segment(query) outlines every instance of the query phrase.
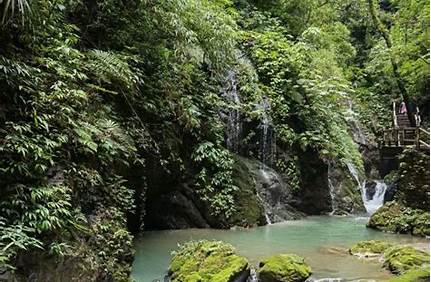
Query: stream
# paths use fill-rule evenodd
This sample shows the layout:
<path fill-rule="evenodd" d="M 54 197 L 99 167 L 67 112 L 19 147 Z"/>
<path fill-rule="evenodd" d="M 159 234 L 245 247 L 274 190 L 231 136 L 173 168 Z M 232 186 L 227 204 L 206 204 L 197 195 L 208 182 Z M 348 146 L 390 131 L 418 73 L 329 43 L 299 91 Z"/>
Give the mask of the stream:
<path fill-rule="evenodd" d="M 220 240 L 230 243 L 235 246 L 240 254 L 248 258 L 253 265 L 257 266 L 260 259 L 270 255 L 282 253 L 296 253 L 306 258 L 306 262 L 310 265 L 313 271 L 313 278 L 317 279 L 324 278 L 342 278 L 346 281 L 383 281 L 391 277 L 390 273 L 381 267 L 379 263 L 359 259 L 347 253 L 347 248 L 361 240 L 380 239 L 403 244 L 419 244 L 429 247 L 429 239 L 414 237 L 407 235 L 399 235 L 380 232 L 365 227 L 368 217 L 362 217 L 313 216 L 305 219 L 278 223 L 255 228 L 226 230 L 206 229 L 170 230 L 162 231 L 149 231 L 134 240 L 136 253 L 131 276 L 138 282 L 162 281 L 168 267 L 172 251 L 176 250 L 178 244 L 189 240 L 210 239 Z"/>

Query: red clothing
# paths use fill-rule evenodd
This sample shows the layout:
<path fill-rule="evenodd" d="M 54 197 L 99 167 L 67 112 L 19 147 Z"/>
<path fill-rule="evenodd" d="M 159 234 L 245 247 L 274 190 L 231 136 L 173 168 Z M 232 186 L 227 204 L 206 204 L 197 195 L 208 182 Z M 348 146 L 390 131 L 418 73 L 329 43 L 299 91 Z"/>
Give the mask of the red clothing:
<path fill-rule="evenodd" d="M 407 112 L 407 108 L 405 103 L 403 101 L 400 106 L 399 113 L 402 114 L 406 114 Z"/>

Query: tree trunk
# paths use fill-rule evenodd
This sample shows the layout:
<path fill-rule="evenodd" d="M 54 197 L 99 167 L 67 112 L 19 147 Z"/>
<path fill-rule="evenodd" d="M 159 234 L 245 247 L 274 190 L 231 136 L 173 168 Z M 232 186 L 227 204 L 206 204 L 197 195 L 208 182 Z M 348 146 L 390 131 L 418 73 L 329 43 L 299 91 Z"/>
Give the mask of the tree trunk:
<path fill-rule="evenodd" d="M 390 59 L 394 76 L 402 98 L 406 105 L 407 109 L 407 113 L 411 124 L 414 124 L 415 120 L 409 108 L 410 104 L 407 96 L 407 92 L 405 88 L 403 80 L 399 72 L 399 68 L 398 64 L 396 60 L 392 54 L 390 54 Z M 379 17 L 377 9 L 376 9 L 374 0 L 368 0 L 369 11 L 372 18 L 374 24 L 383 38 L 389 51 L 392 47 L 392 41 L 391 36 L 388 29 L 384 26 Z"/>

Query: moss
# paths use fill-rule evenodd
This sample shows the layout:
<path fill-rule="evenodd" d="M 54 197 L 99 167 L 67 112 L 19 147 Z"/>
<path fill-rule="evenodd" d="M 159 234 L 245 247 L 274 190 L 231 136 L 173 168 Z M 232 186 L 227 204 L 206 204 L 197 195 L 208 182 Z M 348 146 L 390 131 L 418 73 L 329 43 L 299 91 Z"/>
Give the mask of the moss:
<path fill-rule="evenodd" d="M 259 275 L 259 281 L 266 282 L 294 282 L 305 281 L 311 274 L 311 269 L 305 262 L 303 258 L 294 254 L 279 254 L 265 259 L 260 262 L 258 271 Z"/>
<path fill-rule="evenodd" d="M 424 212 L 426 213 L 416 214 L 413 220 L 412 229 L 412 235 L 419 236 L 425 236 L 430 234 L 430 217 L 429 213 Z"/>
<path fill-rule="evenodd" d="M 235 225 L 244 227 L 248 227 L 258 225 L 263 225 L 266 223 L 264 213 L 264 208 L 261 204 L 256 195 L 255 185 L 253 176 L 246 163 L 247 160 L 243 158 L 237 157 L 233 170 L 233 177 L 234 185 L 238 187 L 239 189 L 235 191 L 234 196 L 237 212 L 235 212 L 229 220 L 231 226 Z"/>
<path fill-rule="evenodd" d="M 200 241 L 198 242 L 189 242 L 181 246 L 179 250 L 174 253 L 169 269 L 169 274 L 172 281 L 201 281 L 228 282 L 232 281 L 246 271 L 249 271 L 249 265 L 246 259 L 235 254 L 235 250 L 231 245 L 217 241 Z"/>
<path fill-rule="evenodd" d="M 408 271 L 413 269 L 422 267 L 426 264 L 429 264 L 429 254 L 425 252 L 421 251 L 409 246 L 397 246 L 386 250 L 384 254 L 384 266 L 392 272 L 396 274 L 402 274 Z"/>
<path fill-rule="evenodd" d="M 430 167 L 430 157 L 423 153 L 413 149 L 408 149 L 403 151 L 403 153 L 400 157 L 400 165 L 398 170 L 399 178 L 396 183 L 397 185 L 397 189 L 395 195 L 396 200 L 408 207 L 428 211 L 430 203 L 429 200 Z"/>
<path fill-rule="evenodd" d="M 350 253 L 353 254 L 365 255 L 366 256 L 370 254 L 380 254 L 392 246 L 390 243 L 382 241 L 376 240 L 371 240 L 369 241 L 361 241 L 356 244 L 351 248 L 349 250 Z"/>
<path fill-rule="evenodd" d="M 419 269 L 414 269 L 407 272 L 397 277 L 392 278 L 387 282 L 426 282 L 430 281 L 430 269 L 428 268 L 417 268 Z"/>
<path fill-rule="evenodd" d="M 388 232 L 397 233 L 406 233 L 421 236 L 429 235 L 429 213 L 418 209 L 414 209 L 406 207 L 396 202 L 388 202 L 375 213 L 371 217 L 366 227 L 369 227 Z"/>
<path fill-rule="evenodd" d="M 344 215 L 348 214 L 355 213 L 365 212 L 365 210 L 360 192 L 356 181 L 352 177 L 348 171 L 344 166 L 340 166 L 341 162 L 338 161 L 331 165 L 328 171 L 329 175 L 328 175 L 334 188 L 335 196 L 333 200 L 333 206 L 334 210 L 333 213 L 337 215 Z"/>

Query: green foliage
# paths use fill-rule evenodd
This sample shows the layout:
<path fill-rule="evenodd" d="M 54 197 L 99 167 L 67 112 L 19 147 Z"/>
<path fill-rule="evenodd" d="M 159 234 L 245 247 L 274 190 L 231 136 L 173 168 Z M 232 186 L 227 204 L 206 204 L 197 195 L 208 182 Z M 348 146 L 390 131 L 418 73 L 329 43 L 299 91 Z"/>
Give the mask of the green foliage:
<path fill-rule="evenodd" d="M 34 229 L 20 225 L 6 225 L 6 218 L 0 217 L 0 264 L 5 267 L 9 269 L 14 269 L 15 267 L 11 264 L 11 260 L 16 256 L 18 252 L 28 250 L 34 248 L 38 249 L 42 249 L 42 242 L 28 234 L 34 233 Z"/>
<path fill-rule="evenodd" d="M 5 24 L 12 20 L 15 16 L 16 18 L 16 13 L 20 14 L 21 18 L 21 21 L 24 22 L 24 20 L 25 14 L 29 12 L 30 10 L 29 2 L 26 0 L 5 0 L 0 3 L 0 9 L 2 9 L 0 14 L 1 18 L 1 24 Z"/>
<path fill-rule="evenodd" d="M 279 26 L 273 28 L 266 26 L 266 30 L 262 32 L 257 29 L 243 33 L 244 47 L 248 52 L 255 65 L 261 81 L 271 88 L 271 116 L 275 123 L 277 140 L 283 144 L 290 146 L 297 143 L 304 151 L 308 146 L 318 149 L 323 157 L 338 157 L 347 163 L 352 161 L 362 168 L 361 157 L 355 144 L 349 134 L 347 124 L 343 117 L 347 110 L 345 106 L 354 93 L 353 89 L 344 75 L 342 68 L 355 53 L 354 48 L 346 42 L 349 32 L 344 25 L 338 23 L 332 26 L 311 27 L 302 34 L 300 41 L 295 43 L 284 34 L 288 31 Z M 295 124 L 290 120 L 299 119 Z M 262 13 L 261 17 L 266 18 Z"/>
<path fill-rule="evenodd" d="M 198 192 L 202 195 L 202 199 L 207 202 L 210 206 L 212 213 L 216 215 L 223 213 L 228 219 L 235 211 L 235 204 L 233 194 L 238 188 L 233 185 L 232 177 L 234 160 L 230 152 L 223 148 L 218 147 L 212 143 L 206 142 L 198 145 L 192 156 L 193 160 L 202 167 L 197 176 L 197 184 L 200 189 Z"/>
<path fill-rule="evenodd" d="M 391 1 L 391 8 L 380 15 L 388 26 L 394 43 L 390 51 L 386 49 L 371 22 L 364 1 L 277 0 L 273 1 L 188 0 L 180 1 L 123 1 L 117 0 L 83 1 L 47 0 L 41 1 L 5 0 L 0 2 L 0 39 L 2 43 L 0 59 L 0 206 L 2 213 L 0 224 L 0 262 L 13 267 L 28 253 L 40 250 L 55 258 L 81 256 L 96 263 L 90 269 L 101 273 L 99 279 L 126 280 L 129 272 L 131 237 L 125 227 L 124 217 L 135 210 L 135 199 L 145 200 L 147 185 L 140 180 L 150 178 L 159 167 L 170 178 L 167 182 L 191 182 L 196 189 L 196 194 L 206 203 L 213 214 L 233 218 L 238 190 L 233 179 L 234 156 L 223 144 L 225 126 L 220 116 L 222 109 L 236 109 L 250 125 L 261 122 L 264 116 L 271 118 L 277 148 L 293 153 L 292 160 L 276 159 L 275 166 L 284 173 L 296 190 L 301 188 L 297 161 L 308 148 L 318 151 L 322 159 L 336 159 L 362 167 L 361 157 L 350 133 L 349 122 L 356 117 L 347 106 L 352 101 L 362 123 L 369 129 L 367 133 L 376 134 L 387 125 L 395 81 L 391 72 L 390 58 L 396 58 L 409 95 L 416 98 L 421 105 L 428 99 L 429 77 L 429 3 L 423 0 Z M 241 106 L 220 96 L 226 84 L 226 73 L 235 72 Z M 260 146 L 257 130 L 249 129 L 242 142 L 251 148 Z M 423 215 L 405 220 L 421 223 L 414 233 L 423 234 L 426 219 Z M 271 108 L 266 112 L 256 106 L 268 99 Z M 76 241 L 92 241 L 85 248 Z M 147 162 L 155 167 L 144 168 Z M 139 173 L 139 180 L 133 179 Z"/>

